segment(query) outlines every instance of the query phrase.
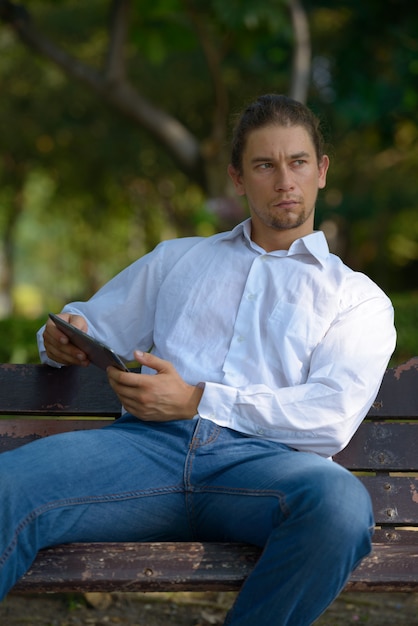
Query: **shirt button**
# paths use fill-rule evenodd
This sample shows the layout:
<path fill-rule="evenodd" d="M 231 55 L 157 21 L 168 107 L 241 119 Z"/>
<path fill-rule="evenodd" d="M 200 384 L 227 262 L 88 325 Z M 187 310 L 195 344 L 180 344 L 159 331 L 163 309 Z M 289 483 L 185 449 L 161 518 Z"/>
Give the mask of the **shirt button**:
<path fill-rule="evenodd" d="M 247 296 L 247 300 L 252 301 L 256 299 L 256 294 L 253 293 L 249 293 Z"/>
<path fill-rule="evenodd" d="M 265 432 L 262 428 L 258 428 L 257 430 L 257 434 L 262 435 L 264 435 L 264 431 Z"/>
<path fill-rule="evenodd" d="M 241 343 L 245 341 L 245 337 L 243 336 L 238 336 L 237 339 L 238 343 Z"/>

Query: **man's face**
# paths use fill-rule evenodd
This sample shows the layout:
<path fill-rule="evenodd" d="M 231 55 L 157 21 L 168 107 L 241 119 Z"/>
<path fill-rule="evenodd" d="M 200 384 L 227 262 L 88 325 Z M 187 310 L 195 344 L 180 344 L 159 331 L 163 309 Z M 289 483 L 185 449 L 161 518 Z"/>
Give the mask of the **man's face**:
<path fill-rule="evenodd" d="M 238 194 L 246 196 L 249 205 L 252 221 L 253 240 L 266 249 L 280 242 L 285 246 L 296 239 L 313 231 L 314 211 L 318 189 L 325 187 L 327 170 L 329 163 L 328 157 L 324 156 L 318 165 L 314 146 L 309 133 L 301 126 L 289 126 L 269 125 L 253 131 L 248 135 L 242 161 L 242 173 L 238 173 L 231 165 L 228 170 Z"/>

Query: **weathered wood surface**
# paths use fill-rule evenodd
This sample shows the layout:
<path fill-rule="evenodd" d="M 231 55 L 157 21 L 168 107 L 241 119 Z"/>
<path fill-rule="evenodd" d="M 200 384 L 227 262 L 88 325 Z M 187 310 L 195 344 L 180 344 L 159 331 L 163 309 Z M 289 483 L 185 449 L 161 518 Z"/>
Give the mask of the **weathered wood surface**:
<path fill-rule="evenodd" d="M 410 417 L 417 419 L 418 389 L 418 357 L 413 357 L 406 362 L 393 368 L 387 370 L 377 397 L 372 407 L 369 412 L 369 416 L 374 418 L 385 417 L 389 417 L 401 419 Z"/>
<path fill-rule="evenodd" d="M 44 419 L 40 418 L 33 420 L 18 418 L 9 419 L 5 420 L 0 417 L 0 453 L 13 449 L 40 438 L 64 432 L 79 430 L 83 430 L 103 427 L 110 423 L 111 419 L 76 419 L 72 418 L 58 419 Z"/>
<path fill-rule="evenodd" d="M 15 590 L 94 591 L 140 591 L 229 590 L 238 589 L 254 565 L 261 551 L 244 544 L 190 543 L 113 543 L 99 544 L 73 544 L 46 550 L 40 553 L 33 567 L 18 584 Z"/>
<path fill-rule="evenodd" d="M 149 543 L 99 544 L 72 544 L 44 550 L 40 553 L 32 568 L 13 589 L 17 592 L 56 592 L 71 591 L 76 592 L 99 591 L 233 591 L 239 589 L 260 556 L 260 549 L 243 544 L 179 543 Z M 418 537 L 414 543 L 402 544 L 375 544 L 373 554 L 364 560 L 353 574 L 345 589 L 352 591 L 416 591 L 418 578 Z"/>
<path fill-rule="evenodd" d="M 84 368 L 76 366 L 72 367 L 54 368 L 43 365 L 9 364 L 0 364 L 0 415 L 22 415 L 61 416 L 84 415 L 88 416 L 113 417 L 120 415 L 120 403 L 108 383 L 105 372 L 94 366 Z"/>
<path fill-rule="evenodd" d="M 369 421 L 363 422 L 347 447 L 335 457 L 338 462 L 353 470 L 362 471 L 394 472 L 403 471 L 416 471 L 418 463 L 418 418 L 415 423 L 411 422 Z"/>

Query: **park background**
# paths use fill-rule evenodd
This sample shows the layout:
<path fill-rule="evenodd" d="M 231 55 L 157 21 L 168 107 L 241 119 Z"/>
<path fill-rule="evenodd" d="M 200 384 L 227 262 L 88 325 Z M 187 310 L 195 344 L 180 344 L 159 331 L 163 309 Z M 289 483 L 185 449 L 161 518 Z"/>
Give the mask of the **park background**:
<path fill-rule="evenodd" d="M 331 247 L 353 268 L 367 273 L 390 295 L 394 303 L 399 342 L 391 363 L 398 363 L 418 353 L 418 3 L 413 0 L 86 0 L 0 0 L 0 362 L 37 362 L 34 334 L 49 310 L 58 311 L 68 301 L 87 298 L 117 272 L 163 239 L 186 235 L 208 235 L 232 226 L 246 215 L 228 184 L 226 173 L 232 117 L 245 103 L 262 93 L 282 92 L 309 104 L 323 121 L 331 162 L 327 188 L 319 194 L 316 227 L 324 229 Z M 60 624 L 146 623 L 150 625 L 219 623 L 217 602 L 198 608 L 165 603 L 161 609 L 145 598 L 145 619 L 137 606 L 115 599 L 112 605 L 92 615 L 77 598 L 10 599 L 0 605 L 7 624 Z M 351 623 L 385 626 L 391 624 L 418 625 L 416 594 L 343 594 L 319 621 L 326 626 L 346 626 Z"/>
<path fill-rule="evenodd" d="M 354 269 L 367 273 L 393 298 L 399 342 L 391 363 L 398 363 L 418 352 L 418 4 L 409 0 L 88 0 L 37 0 L 14 2 L 0 1 L 0 362 L 38 361 L 34 335 L 49 310 L 58 311 L 68 301 L 88 298 L 109 278 L 164 239 L 188 235 L 207 235 L 229 228 L 246 216 L 245 208 L 234 195 L 226 176 L 233 115 L 260 93 L 285 93 L 309 104 L 323 121 L 331 162 L 327 187 L 318 197 L 316 226 L 325 232 L 332 250 Z"/>

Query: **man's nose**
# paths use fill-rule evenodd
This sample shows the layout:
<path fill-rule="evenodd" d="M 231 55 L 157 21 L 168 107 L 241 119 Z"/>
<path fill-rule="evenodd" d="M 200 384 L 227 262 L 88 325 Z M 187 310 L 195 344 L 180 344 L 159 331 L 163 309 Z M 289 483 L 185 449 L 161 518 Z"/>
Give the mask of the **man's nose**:
<path fill-rule="evenodd" d="M 291 171 L 290 173 L 287 167 L 281 167 L 277 169 L 275 180 L 275 190 L 280 191 L 287 191 L 292 190 L 294 185 L 292 180 Z"/>

